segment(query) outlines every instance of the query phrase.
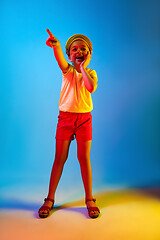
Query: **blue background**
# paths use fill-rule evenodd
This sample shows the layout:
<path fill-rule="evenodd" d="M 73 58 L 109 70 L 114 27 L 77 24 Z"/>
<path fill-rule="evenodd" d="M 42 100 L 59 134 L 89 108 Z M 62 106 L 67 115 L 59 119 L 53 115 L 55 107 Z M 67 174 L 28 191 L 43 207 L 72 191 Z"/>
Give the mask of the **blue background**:
<path fill-rule="evenodd" d="M 61 85 L 61 72 L 54 57 L 52 49 L 46 46 L 45 42 L 48 36 L 46 28 L 50 29 L 55 36 L 60 40 L 66 59 L 65 44 L 68 38 L 75 33 L 81 33 L 87 35 L 93 43 L 93 53 L 91 62 L 89 67 L 96 70 L 98 75 L 98 88 L 92 96 L 94 105 L 93 116 L 93 137 L 91 157 L 93 172 L 93 183 L 96 190 L 110 186 L 134 186 L 155 185 L 160 182 L 160 46 L 160 1 L 120 1 L 116 0 L 112 1 L 63 1 L 38 1 L 34 0 L 22 1 L 17 0 L 13 1 L 6 0 L 0 2 L 0 31 L 1 35 L 0 42 L 0 50 L 1 54 L 0 63 L 0 146 L 1 170 L 0 179 L 2 187 L 14 184 L 41 184 L 47 186 L 54 157 L 55 145 L 55 135 L 58 112 L 58 104 Z M 76 156 L 76 140 L 71 145 L 69 157 L 60 184 L 67 189 L 74 186 L 81 186 L 80 170 Z"/>

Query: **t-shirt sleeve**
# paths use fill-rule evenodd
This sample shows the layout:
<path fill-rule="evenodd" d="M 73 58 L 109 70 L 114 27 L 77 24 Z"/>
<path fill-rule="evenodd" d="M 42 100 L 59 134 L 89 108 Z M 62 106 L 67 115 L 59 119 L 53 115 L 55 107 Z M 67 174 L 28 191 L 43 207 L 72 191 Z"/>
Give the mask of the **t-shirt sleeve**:
<path fill-rule="evenodd" d="M 62 75 L 65 76 L 70 72 L 73 67 L 71 67 L 73 66 L 69 64 L 69 66 L 67 72 L 63 73 L 62 71 Z"/>

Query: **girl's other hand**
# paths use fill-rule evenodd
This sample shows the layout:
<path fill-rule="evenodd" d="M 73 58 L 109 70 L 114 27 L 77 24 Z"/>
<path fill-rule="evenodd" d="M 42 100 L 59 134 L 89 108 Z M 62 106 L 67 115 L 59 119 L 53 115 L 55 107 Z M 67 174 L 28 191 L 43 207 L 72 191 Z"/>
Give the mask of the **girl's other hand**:
<path fill-rule="evenodd" d="M 86 68 L 89 64 L 91 59 L 91 55 L 89 51 L 86 56 L 86 57 L 82 63 L 81 62 L 80 69 L 81 67 Z"/>

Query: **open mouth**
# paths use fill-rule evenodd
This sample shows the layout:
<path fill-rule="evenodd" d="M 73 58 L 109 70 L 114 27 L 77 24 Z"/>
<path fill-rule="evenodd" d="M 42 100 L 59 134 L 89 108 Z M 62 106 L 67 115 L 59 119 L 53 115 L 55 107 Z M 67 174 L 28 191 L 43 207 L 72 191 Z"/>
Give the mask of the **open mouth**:
<path fill-rule="evenodd" d="M 76 61 L 77 60 L 81 61 L 84 60 L 84 56 L 80 56 L 82 57 L 76 57 Z"/>

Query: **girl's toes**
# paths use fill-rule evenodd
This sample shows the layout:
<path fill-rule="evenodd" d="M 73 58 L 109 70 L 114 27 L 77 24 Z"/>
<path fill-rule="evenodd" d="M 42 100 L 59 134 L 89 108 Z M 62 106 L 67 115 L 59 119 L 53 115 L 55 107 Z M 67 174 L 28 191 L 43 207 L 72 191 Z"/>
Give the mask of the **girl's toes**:
<path fill-rule="evenodd" d="M 90 216 L 93 216 L 94 215 L 94 211 L 91 211 L 90 214 Z"/>

